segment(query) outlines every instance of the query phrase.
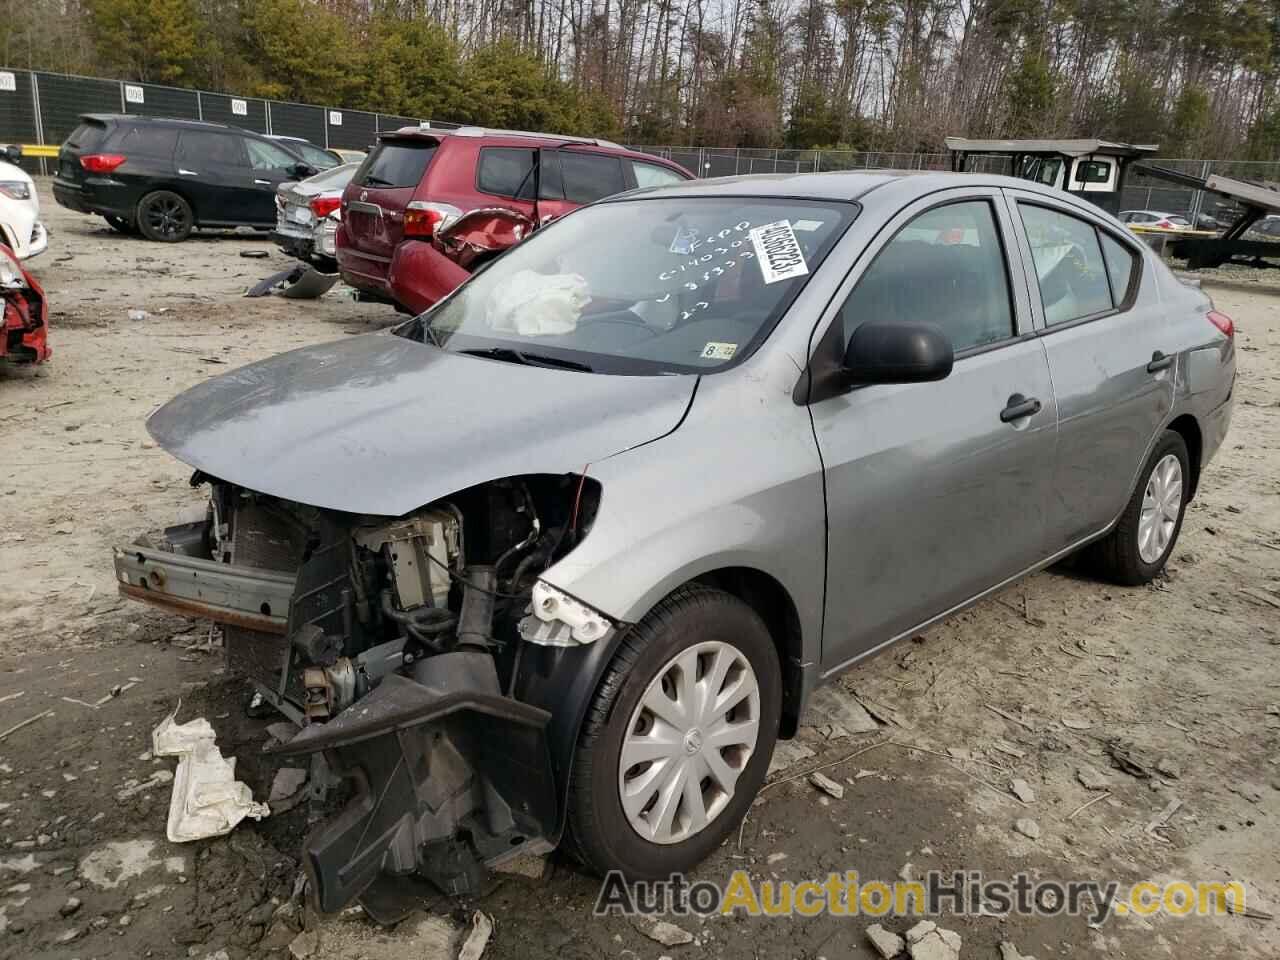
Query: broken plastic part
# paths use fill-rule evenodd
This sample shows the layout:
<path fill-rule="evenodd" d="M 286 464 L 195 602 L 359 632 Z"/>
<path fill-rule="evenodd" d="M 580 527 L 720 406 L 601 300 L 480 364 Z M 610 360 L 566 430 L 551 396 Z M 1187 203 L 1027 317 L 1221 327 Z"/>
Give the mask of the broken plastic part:
<path fill-rule="evenodd" d="M 520 621 L 519 627 L 522 638 L 531 642 L 549 646 L 570 646 L 590 644 L 606 636 L 613 628 L 613 623 L 604 615 L 540 579 L 533 586 L 530 609 L 531 613 Z"/>
<path fill-rule="evenodd" d="M 167 824 L 167 839 L 176 843 L 218 836 L 229 833 L 245 816 L 260 819 L 270 814 L 267 805 L 254 802 L 250 788 L 244 783 L 235 781 L 235 757 L 224 758 L 216 746 L 214 729 L 205 718 L 198 718 L 184 724 L 176 724 L 176 709 L 152 731 L 153 753 L 157 756 L 175 755 L 180 757 L 176 773 Z"/>

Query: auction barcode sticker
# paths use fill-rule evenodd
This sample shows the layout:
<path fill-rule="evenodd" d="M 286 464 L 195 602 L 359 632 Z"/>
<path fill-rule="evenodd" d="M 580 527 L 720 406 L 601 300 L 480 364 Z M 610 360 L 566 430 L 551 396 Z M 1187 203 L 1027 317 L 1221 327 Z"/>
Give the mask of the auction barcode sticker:
<path fill-rule="evenodd" d="M 749 235 L 760 265 L 763 279 L 766 285 L 809 273 L 801 248 L 789 221 L 781 220 L 752 229 Z"/>

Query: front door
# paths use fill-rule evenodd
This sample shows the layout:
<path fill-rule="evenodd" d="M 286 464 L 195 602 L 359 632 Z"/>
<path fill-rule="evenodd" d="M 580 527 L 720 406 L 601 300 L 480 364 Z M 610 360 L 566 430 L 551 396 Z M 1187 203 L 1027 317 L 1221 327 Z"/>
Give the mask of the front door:
<path fill-rule="evenodd" d="M 936 323 L 950 338 L 957 356 L 952 373 L 940 382 L 860 387 L 810 405 L 812 422 L 824 465 L 828 528 L 823 667 L 829 673 L 957 606 L 1039 561 L 1046 551 L 1047 498 L 1054 455 L 1057 413 L 1044 347 L 1033 334 L 1020 258 L 1010 258 L 1012 225 L 999 191 L 968 190 L 935 195 L 904 210 L 881 235 L 888 237 L 834 315 L 845 345 L 858 325 L 868 320 Z"/>
<path fill-rule="evenodd" d="M 301 162 L 286 150 L 269 141 L 246 137 L 244 141 L 249 160 L 250 170 L 246 178 L 246 191 L 242 196 L 244 222 L 255 224 L 274 224 L 276 220 L 275 193 L 280 184 L 288 180 L 297 179 L 296 172 Z"/>

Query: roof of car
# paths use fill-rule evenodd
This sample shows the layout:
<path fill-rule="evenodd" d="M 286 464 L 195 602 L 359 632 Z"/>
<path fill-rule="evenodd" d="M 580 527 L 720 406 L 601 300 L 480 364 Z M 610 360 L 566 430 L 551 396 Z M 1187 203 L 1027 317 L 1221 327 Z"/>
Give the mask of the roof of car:
<path fill-rule="evenodd" d="M 208 121 L 126 114 L 114 114 L 92 113 L 81 115 L 81 119 L 104 123 L 111 122 L 136 122 L 148 124 L 234 132 L 267 139 L 303 139 L 280 136 L 271 136 L 233 125 Z"/>
<path fill-rule="evenodd" d="M 421 124 L 417 126 L 406 126 L 387 132 L 393 136 L 427 136 L 434 137 L 445 136 L 469 138 L 504 138 L 531 139 L 594 145 L 617 149 L 627 149 L 614 142 L 600 138 L 591 138 L 557 133 L 481 127 L 469 125 L 450 128 L 436 127 Z"/>
<path fill-rule="evenodd" d="M 765 174 L 698 179 L 630 191 L 620 197 L 701 196 L 767 197 L 824 200 L 858 200 L 880 187 L 899 181 L 911 181 L 920 195 L 968 184 L 1017 189 L 1059 199 L 1080 200 L 1077 195 L 1022 179 L 1007 176 L 978 173 L 955 173 L 947 171 L 889 170 L 884 169 L 798 174 Z"/>

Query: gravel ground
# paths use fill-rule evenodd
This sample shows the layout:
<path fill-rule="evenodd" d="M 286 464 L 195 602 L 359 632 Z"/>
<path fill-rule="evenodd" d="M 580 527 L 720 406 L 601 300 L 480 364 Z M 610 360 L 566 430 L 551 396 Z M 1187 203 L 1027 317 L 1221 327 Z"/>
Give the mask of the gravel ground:
<path fill-rule="evenodd" d="M 51 300 L 53 360 L 41 370 L 0 374 L 0 728 L 52 711 L 0 740 L 0 957 L 286 957 L 395 958 L 453 956 L 475 909 L 493 917 L 490 958 L 873 957 L 865 917 L 671 919 L 697 938 L 692 945 L 664 947 L 625 918 L 590 915 L 600 883 L 557 856 L 471 902 L 429 898 L 421 914 L 385 932 L 357 913 L 322 922 L 297 905 L 297 841 L 307 827 L 305 805 L 213 841 L 176 846 L 163 839 L 171 762 L 150 757 L 150 729 L 182 700 L 180 720 L 205 715 L 259 799 L 265 798 L 276 769 L 261 755 L 268 721 L 245 717 L 242 686 L 224 674 L 205 625 L 128 605 L 115 596 L 109 548 L 168 521 L 200 497 L 187 486 L 189 470 L 152 446 L 142 425 L 147 414 L 178 391 L 231 367 L 301 345 L 381 328 L 397 320 L 389 308 L 354 303 L 337 289 L 316 303 L 240 298 L 245 286 L 289 263 L 265 239 L 236 233 L 168 247 L 114 234 L 103 222 L 54 207 L 44 184 L 51 250 L 34 264 Z M 1066 565 L 1035 576 L 857 668 L 830 689 L 795 741 L 780 749 L 772 779 L 739 834 L 697 870 L 696 878 L 724 882 L 738 868 L 759 879 L 808 879 L 856 869 L 864 882 L 931 870 L 978 870 L 1002 880 L 1021 870 L 1041 879 L 1243 880 L 1259 917 L 1280 912 L 1280 416 L 1280 297 L 1231 287 L 1214 296 L 1237 321 L 1240 371 L 1233 432 L 1205 474 L 1166 577 L 1138 590 L 1101 585 Z M 1273 957 L 1280 953 L 1277 921 L 1263 918 L 1114 917 L 1093 928 L 1084 916 L 942 915 L 938 924 L 961 936 L 963 958 L 995 958 L 1002 939 L 1034 957 Z M 852 736 L 836 724 L 862 702 L 883 722 Z M 844 792 L 838 800 L 813 788 L 806 774 L 819 766 Z M 1105 782 L 1087 790 L 1078 773 L 1093 767 Z M 901 934 L 915 921 L 887 917 L 881 924 Z M 1036 840 L 1014 829 L 1023 818 L 1036 821 Z M 244 250 L 270 251 L 268 260 L 240 258 Z M 1146 827 L 1173 806 L 1167 824 Z"/>

